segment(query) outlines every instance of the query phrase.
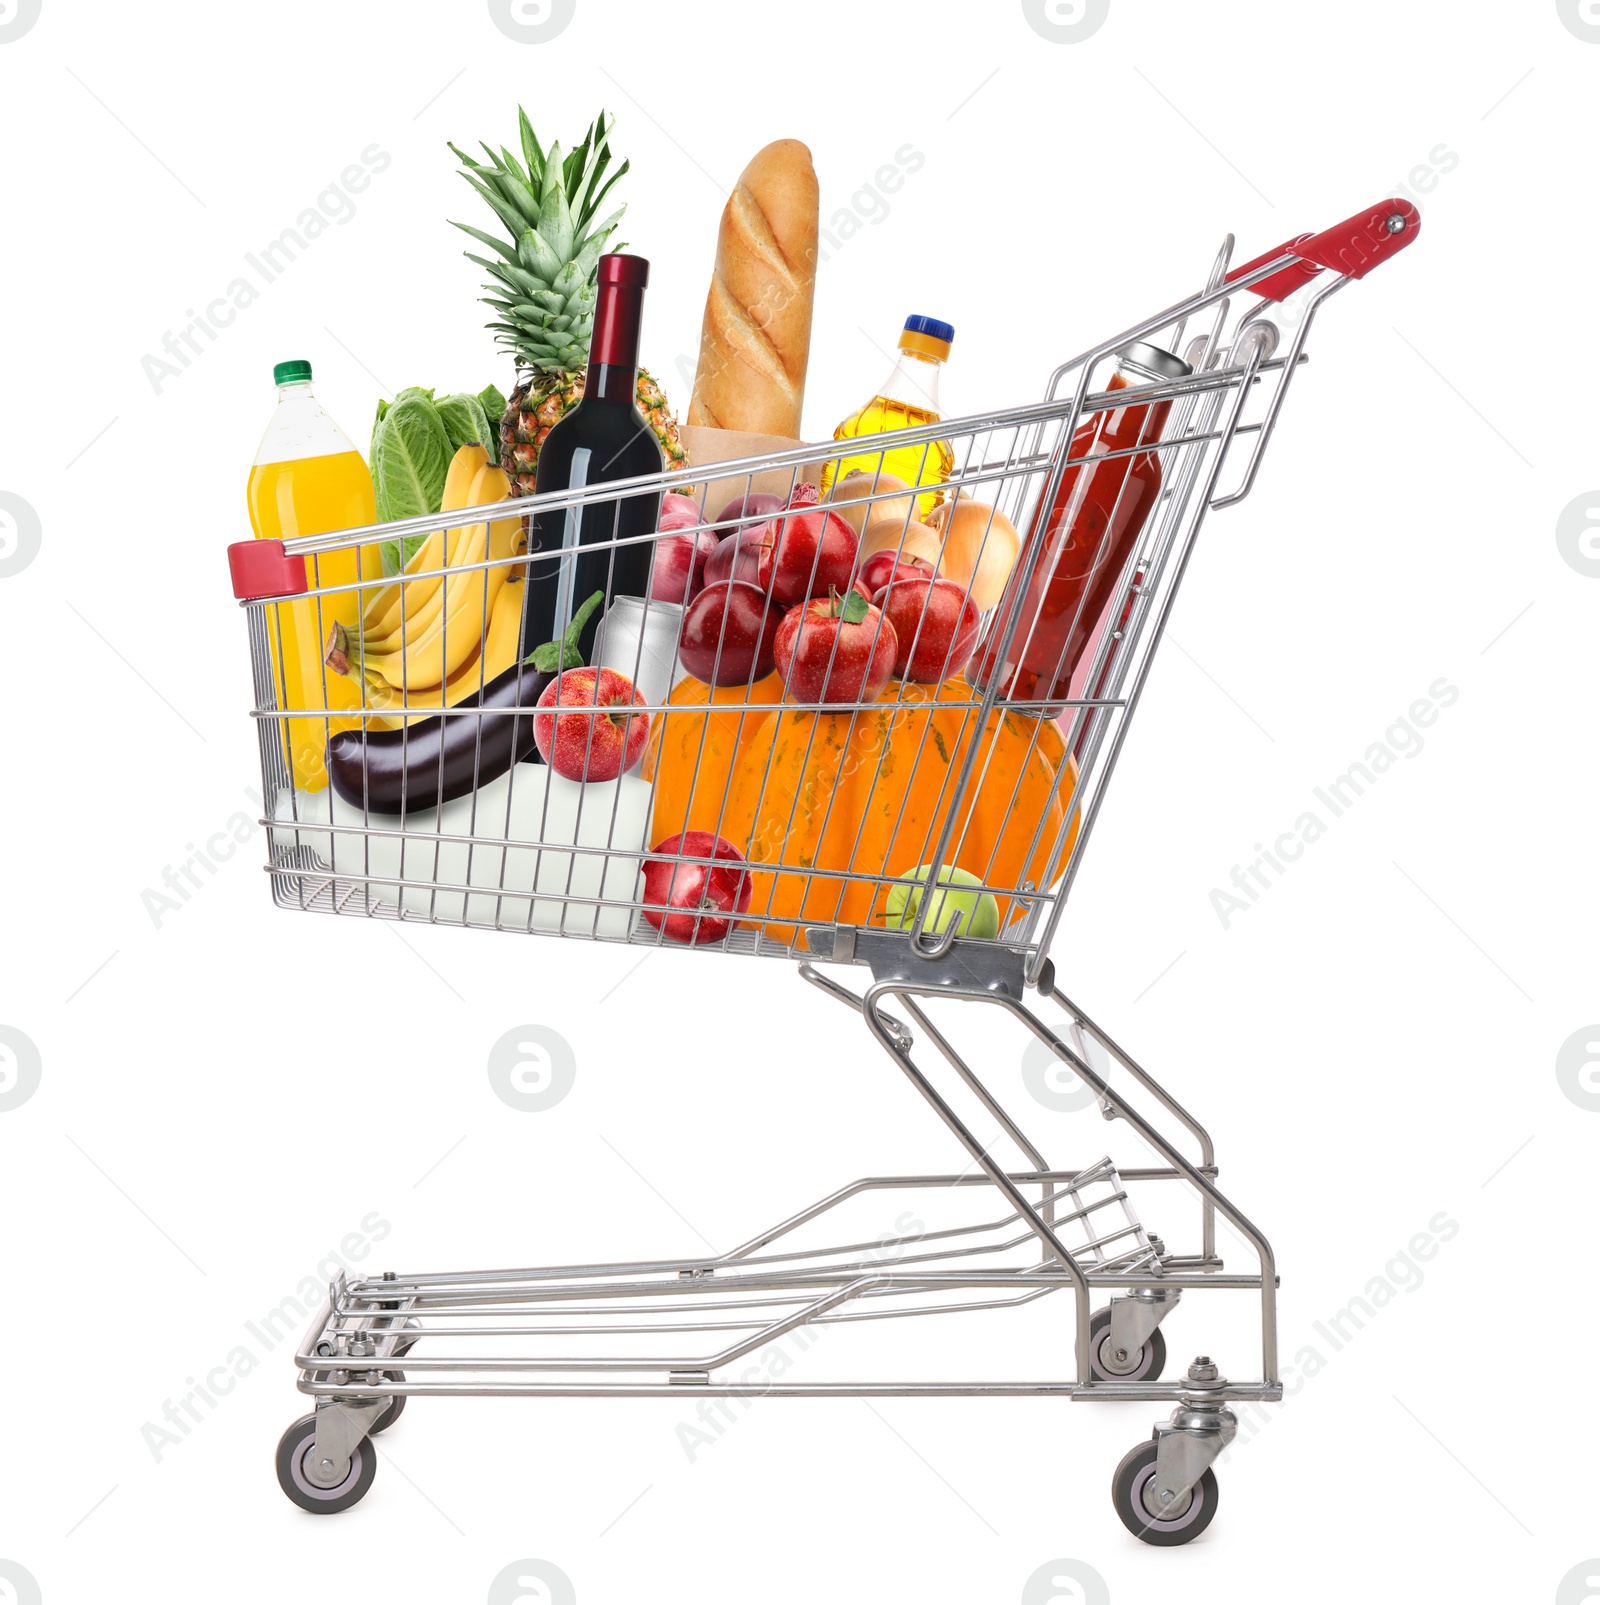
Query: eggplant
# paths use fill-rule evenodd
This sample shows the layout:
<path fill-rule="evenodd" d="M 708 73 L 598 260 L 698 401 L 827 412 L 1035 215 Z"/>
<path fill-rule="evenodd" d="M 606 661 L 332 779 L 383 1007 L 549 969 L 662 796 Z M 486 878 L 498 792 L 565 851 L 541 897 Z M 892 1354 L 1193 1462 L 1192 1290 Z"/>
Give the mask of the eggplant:
<path fill-rule="evenodd" d="M 541 695 L 560 670 L 583 666 L 575 643 L 603 594 L 597 591 L 574 615 L 562 641 L 545 644 L 445 712 L 397 730 L 373 732 L 353 728 L 333 735 L 326 747 L 326 764 L 333 791 L 342 801 L 365 811 L 396 814 L 434 808 L 463 796 L 503 775 L 535 749 L 533 713 Z"/>

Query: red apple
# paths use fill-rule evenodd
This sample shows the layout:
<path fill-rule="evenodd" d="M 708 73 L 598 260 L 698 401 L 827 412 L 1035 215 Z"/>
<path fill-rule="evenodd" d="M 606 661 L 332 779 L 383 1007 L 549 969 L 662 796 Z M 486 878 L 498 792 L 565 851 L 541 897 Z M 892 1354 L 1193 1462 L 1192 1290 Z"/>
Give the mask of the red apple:
<path fill-rule="evenodd" d="M 717 538 L 708 530 L 692 534 L 661 534 L 655 544 L 651 580 L 650 599 L 686 605 L 704 587 L 706 563 L 718 545 Z M 670 521 L 663 520 L 664 531 Z"/>
<path fill-rule="evenodd" d="M 646 921 L 672 939 L 697 944 L 722 941 L 737 921 L 716 916 L 743 914 L 751 902 L 751 877 L 747 869 L 723 866 L 745 864 L 741 853 L 730 843 L 713 833 L 695 830 L 668 837 L 651 849 L 655 853 L 684 856 L 685 862 L 649 858 L 644 865 L 644 896 Z M 664 913 L 663 908 L 679 909 L 684 912 Z"/>
<path fill-rule="evenodd" d="M 835 590 L 827 600 L 818 598 L 788 613 L 779 628 L 774 645 L 775 660 L 790 699 L 805 704 L 839 705 L 870 701 L 884 689 L 893 671 L 898 649 L 893 624 L 854 589 L 842 596 Z"/>
<path fill-rule="evenodd" d="M 966 591 L 951 580 L 922 577 L 896 580 L 875 595 L 874 602 L 893 626 L 899 644 L 893 672 L 897 677 L 925 683 L 939 683 L 965 666 L 972 653 L 978 633 L 980 613 Z"/>
<path fill-rule="evenodd" d="M 689 605 L 680 630 L 679 657 L 686 671 L 705 682 L 722 686 L 751 683 L 772 672 L 774 641 L 780 627 L 781 611 L 756 585 L 737 580 L 708 584 Z"/>
<path fill-rule="evenodd" d="M 584 710 L 556 713 L 541 711 L 534 714 L 534 740 L 541 755 L 554 772 L 569 780 L 601 782 L 614 780 L 638 760 L 646 744 L 651 722 L 650 715 L 626 711 L 646 701 L 626 677 L 610 669 L 587 667 L 565 670 L 546 687 L 537 704 L 540 711 L 554 708 Z"/>
<path fill-rule="evenodd" d="M 812 596 L 826 597 L 832 589 L 848 590 L 854 570 L 859 540 L 850 525 L 836 513 L 792 500 L 790 509 L 775 515 L 765 530 L 757 583 L 782 606 L 794 606 Z"/>
<path fill-rule="evenodd" d="M 867 557 L 859 570 L 858 581 L 871 601 L 881 589 L 900 579 L 933 578 L 936 571 L 923 560 L 909 553 L 897 556 L 893 549 L 880 549 Z"/>

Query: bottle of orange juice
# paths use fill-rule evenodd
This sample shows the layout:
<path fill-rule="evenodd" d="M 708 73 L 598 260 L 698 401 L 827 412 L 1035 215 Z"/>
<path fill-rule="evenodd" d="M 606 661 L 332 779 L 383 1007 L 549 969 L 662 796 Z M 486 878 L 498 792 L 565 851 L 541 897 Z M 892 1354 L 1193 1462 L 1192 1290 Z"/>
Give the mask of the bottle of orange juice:
<path fill-rule="evenodd" d="M 311 363 L 299 359 L 274 366 L 279 403 L 257 453 L 246 491 L 255 538 L 283 539 L 367 525 L 376 522 L 374 491 L 368 470 L 359 452 L 313 396 Z M 316 594 L 321 588 L 382 579 L 381 558 L 376 544 L 309 555 L 305 563 L 312 594 L 271 605 L 266 614 L 279 707 L 291 709 L 344 710 L 361 706 L 361 680 L 332 673 L 324 665 L 325 644 L 336 622 L 354 630 L 360 615 L 363 593 L 354 590 L 327 596 Z M 326 787 L 325 746 L 332 734 L 359 724 L 359 718 L 308 717 L 284 721 L 286 750 L 295 787 L 313 792 Z"/>

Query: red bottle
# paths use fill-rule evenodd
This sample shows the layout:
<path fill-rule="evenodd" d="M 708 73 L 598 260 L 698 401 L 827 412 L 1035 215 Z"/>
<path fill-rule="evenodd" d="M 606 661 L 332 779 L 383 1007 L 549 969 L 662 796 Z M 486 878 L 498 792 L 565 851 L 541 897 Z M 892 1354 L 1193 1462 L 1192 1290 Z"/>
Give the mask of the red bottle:
<path fill-rule="evenodd" d="M 1170 398 L 1097 412 L 1075 432 L 1070 453 L 1074 459 L 1106 457 L 1067 468 L 1050 506 L 1036 513 L 1029 540 L 1041 515 L 1047 519 L 1044 543 L 1031 571 L 1015 568 L 971 663 L 972 678 L 983 688 L 999 676 L 1003 698 L 1019 703 L 1057 701 L 1068 698 L 1070 684 L 1133 548 L 1159 496 L 1163 476 L 1158 451 L 1136 449 L 1158 444 L 1170 413 Z M 1175 356 L 1141 341 L 1122 350 L 1109 391 L 1187 377 L 1192 369 Z M 1019 590 L 1026 589 L 1022 610 L 1005 662 L 998 662 L 999 641 Z"/>

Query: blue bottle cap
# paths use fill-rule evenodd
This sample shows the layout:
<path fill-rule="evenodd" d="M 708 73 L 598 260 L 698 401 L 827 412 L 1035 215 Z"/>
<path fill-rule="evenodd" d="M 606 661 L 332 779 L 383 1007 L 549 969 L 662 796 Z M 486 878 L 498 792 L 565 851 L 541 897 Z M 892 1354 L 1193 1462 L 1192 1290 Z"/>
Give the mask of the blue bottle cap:
<path fill-rule="evenodd" d="M 928 335 L 947 344 L 952 343 L 955 331 L 952 325 L 937 319 L 921 315 L 910 315 L 904 322 L 904 331 Z"/>

